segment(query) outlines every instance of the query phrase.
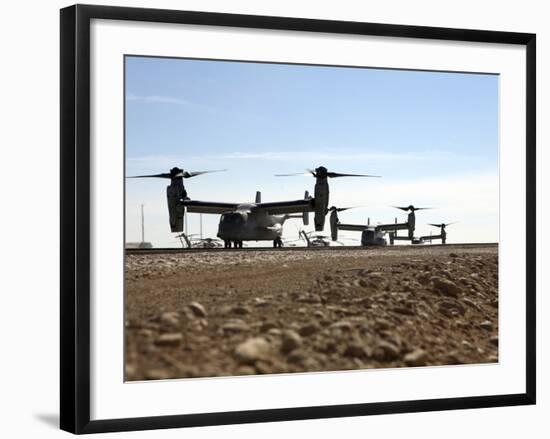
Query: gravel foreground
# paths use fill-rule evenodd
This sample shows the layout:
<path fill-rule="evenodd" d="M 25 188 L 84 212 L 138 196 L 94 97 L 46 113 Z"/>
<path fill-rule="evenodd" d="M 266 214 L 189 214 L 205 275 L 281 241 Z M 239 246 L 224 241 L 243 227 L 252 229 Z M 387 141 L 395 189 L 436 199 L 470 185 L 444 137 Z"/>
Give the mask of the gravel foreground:
<path fill-rule="evenodd" d="M 255 251 L 205 252 L 157 255 L 127 255 L 125 278 L 125 375 L 126 381 L 176 378 L 400 367 L 498 362 L 498 246 L 427 246 L 356 250 L 337 249 L 292 251 Z"/>

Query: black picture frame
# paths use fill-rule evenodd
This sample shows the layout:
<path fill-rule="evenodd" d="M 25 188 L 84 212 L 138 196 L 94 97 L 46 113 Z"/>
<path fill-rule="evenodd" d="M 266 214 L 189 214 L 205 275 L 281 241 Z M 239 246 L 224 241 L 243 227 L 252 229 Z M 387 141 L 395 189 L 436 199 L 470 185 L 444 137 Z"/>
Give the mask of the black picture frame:
<path fill-rule="evenodd" d="M 61 10 L 60 68 L 61 108 L 60 115 L 61 129 L 61 209 L 60 336 L 60 428 L 73 433 L 89 433 L 278 421 L 413 412 L 536 404 L 536 322 L 535 317 L 536 259 L 536 150 L 536 34 L 353 22 L 166 10 L 102 6 L 76 5 Z M 526 358 L 526 393 L 503 395 L 306 407 L 215 413 L 188 414 L 120 419 L 90 420 L 90 116 L 90 23 L 91 19 L 125 20 L 312 32 L 512 44 L 526 46 L 526 193 Z"/>

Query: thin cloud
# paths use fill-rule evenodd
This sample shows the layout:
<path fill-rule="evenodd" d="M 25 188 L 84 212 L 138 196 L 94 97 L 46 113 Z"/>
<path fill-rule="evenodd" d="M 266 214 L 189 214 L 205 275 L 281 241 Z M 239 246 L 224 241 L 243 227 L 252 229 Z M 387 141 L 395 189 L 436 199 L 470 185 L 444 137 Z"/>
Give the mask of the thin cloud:
<path fill-rule="evenodd" d="M 310 160 L 312 156 L 319 160 L 331 161 L 346 160 L 392 161 L 401 160 L 417 160 L 440 159 L 443 157 L 451 157 L 453 154 L 434 151 L 426 151 L 406 153 L 389 153 L 367 152 L 339 151 L 314 151 L 310 150 L 296 151 L 286 151 L 249 152 L 235 152 L 227 154 L 215 155 L 216 158 L 235 160 L 260 160 L 283 161 Z"/>
<path fill-rule="evenodd" d="M 401 153 L 357 152 L 343 150 L 331 152 L 332 151 L 321 151 L 301 150 L 289 151 L 281 150 L 279 151 L 249 152 L 236 152 L 199 156 L 189 156 L 184 159 L 175 156 L 161 155 L 152 155 L 133 157 L 128 157 L 127 161 L 135 165 L 152 164 L 170 166 L 174 163 L 178 163 L 209 160 L 241 160 L 245 161 L 252 160 L 288 162 L 305 161 L 309 161 L 313 156 L 317 160 L 329 162 L 336 161 L 355 161 L 388 162 L 393 163 L 397 161 L 424 161 L 450 159 L 470 160 L 474 157 L 432 150 Z"/>
<path fill-rule="evenodd" d="M 192 103 L 184 99 L 168 96 L 154 95 L 150 95 L 142 96 L 133 94 L 129 94 L 125 97 L 127 101 L 136 101 L 148 103 L 160 103 L 164 104 L 187 105 L 192 105 Z"/>
<path fill-rule="evenodd" d="M 210 117 L 225 117 L 229 116 L 243 119 L 249 121 L 265 121 L 266 119 L 258 114 L 254 113 L 250 113 L 243 111 L 236 111 L 233 109 L 199 103 L 178 97 L 159 95 L 137 95 L 129 92 L 126 96 L 126 101 L 133 102 L 139 102 L 147 104 L 163 104 L 181 106 L 185 107 L 194 111 L 200 111 L 208 113 Z"/>

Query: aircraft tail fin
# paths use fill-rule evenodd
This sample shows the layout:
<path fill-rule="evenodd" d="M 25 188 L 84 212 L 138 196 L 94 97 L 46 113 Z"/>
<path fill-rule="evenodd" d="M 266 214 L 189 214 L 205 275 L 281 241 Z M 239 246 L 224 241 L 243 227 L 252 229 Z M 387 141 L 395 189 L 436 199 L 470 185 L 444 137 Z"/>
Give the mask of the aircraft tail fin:
<path fill-rule="evenodd" d="M 255 203 L 257 204 L 261 203 L 261 192 L 259 191 L 256 192 Z"/>
<path fill-rule="evenodd" d="M 337 241 L 338 239 L 338 228 L 339 220 L 336 209 L 335 209 L 331 211 L 330 219 L 331 237 L 332 241 Z"/>
<path fill-rule="evenodd" d="M 309 212 L 305 211 L 304 211 L 302 215 L 303 222 L 304 226 L 308 226 L 309 224 Z M 303 198 L 307 200 L 310 199 L 309 192 L 306 190 Z"/>

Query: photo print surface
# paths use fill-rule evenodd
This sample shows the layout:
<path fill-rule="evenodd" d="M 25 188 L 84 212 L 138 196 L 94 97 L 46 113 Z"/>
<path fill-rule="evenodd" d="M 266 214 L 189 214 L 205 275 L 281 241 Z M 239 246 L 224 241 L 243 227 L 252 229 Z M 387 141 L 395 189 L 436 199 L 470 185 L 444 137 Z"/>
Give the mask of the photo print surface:
<path fill-rule="evenodd" d="M 125 380 L 130 381 L 244 375 L 498 363 L 499 120 L 499 75 L 485 74 L 152 57 L 125 56 Z"/>

